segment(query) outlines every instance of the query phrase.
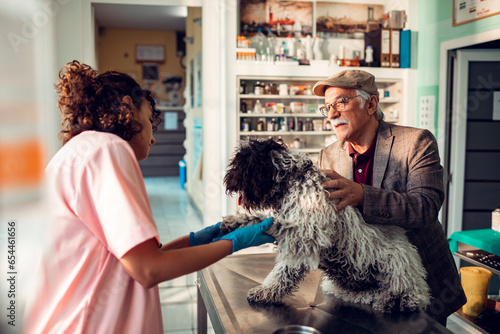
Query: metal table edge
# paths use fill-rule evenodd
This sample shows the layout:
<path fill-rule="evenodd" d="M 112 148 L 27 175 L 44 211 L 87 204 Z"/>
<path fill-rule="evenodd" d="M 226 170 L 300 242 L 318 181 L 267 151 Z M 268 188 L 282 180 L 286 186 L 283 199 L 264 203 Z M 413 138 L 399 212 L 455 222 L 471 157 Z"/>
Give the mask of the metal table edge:
<path fill-rule="evenodd" d="M 226 333 L 221 320 L 216 309 L 215 304 L 211 295 L 208 289 L 207 279 L 205 278 L 205 274 L 207 274 L 208 269 L 204 269 L 197 272 L 197 277 L 199 280 L 198 289 L 202 297 L 202 301 L 205 305 L 206 309 L 215 333 Z M 206 275 L 210 281 L 211 281 L 210 276 Z M 197 301 L 198 303 L 201 301 Z"/>

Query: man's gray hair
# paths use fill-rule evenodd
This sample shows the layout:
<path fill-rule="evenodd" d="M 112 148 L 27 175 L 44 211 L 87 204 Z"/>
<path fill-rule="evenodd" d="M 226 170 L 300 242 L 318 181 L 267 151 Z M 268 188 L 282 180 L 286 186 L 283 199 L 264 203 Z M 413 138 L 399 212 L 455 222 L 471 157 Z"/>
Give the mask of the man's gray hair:
<path fill-rule="evenodd" d="M 370 98 L 371 95 L 365 91 L 360 89 L 356 89 L 356 94 L 361 96 L 360 97 L 364 100 L 364 105 L 363 103 L 362 108 Z M 378 121 L 382 120 L 386 117 L 385 116 L 380 107 L 380 103 L 378 103 L 376 113 L 375 111 L 375 116 Z"/>

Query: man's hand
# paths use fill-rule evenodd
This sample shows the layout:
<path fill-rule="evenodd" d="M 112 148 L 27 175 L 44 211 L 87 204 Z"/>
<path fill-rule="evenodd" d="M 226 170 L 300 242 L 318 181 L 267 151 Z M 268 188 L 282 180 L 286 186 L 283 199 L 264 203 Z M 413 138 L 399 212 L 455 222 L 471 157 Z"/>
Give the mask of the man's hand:
<path fill-rule="evenodd" d="M 331 180 L 323 182 L 322 185 L 326 190 L 332 189 L 336 189 L 326 195 L 328 200 L 339 199 L 339 201 L 336 205 L 336 210 L 341 210 L 350 205 L 355 206 L 362 206 L 364 199 L 364 191 L 363 187 L 359 184 L 343 177 L 336 172 L 332 170 L 323 170 L 327 177 L 331 178 Z"/>

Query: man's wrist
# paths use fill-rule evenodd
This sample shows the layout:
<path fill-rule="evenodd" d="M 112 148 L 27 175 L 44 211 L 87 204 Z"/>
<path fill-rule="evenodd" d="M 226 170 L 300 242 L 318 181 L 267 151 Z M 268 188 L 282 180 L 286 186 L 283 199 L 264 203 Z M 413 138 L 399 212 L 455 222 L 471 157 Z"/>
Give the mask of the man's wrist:
<path fill-rule="evenodd" d="M 358 201 L 358 208 L 362 209 L 364 205 L 364 197 L 365 189 L 365 185 L 361 184 L 358 185 L 361 187 L 360 195 L 360 199 Z"/>

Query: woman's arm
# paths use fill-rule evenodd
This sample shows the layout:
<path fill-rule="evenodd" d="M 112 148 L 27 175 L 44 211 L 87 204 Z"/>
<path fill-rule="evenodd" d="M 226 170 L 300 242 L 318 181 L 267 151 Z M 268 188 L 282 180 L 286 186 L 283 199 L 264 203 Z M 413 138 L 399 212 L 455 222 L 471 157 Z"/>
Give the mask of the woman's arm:
<path fill-rule="evenodd" d="M 273 218 L 268 218 L 258 224 L 242 227 L 222 236 L 218 237 L 213 241 L 203 245 L 180 248 L 173 248 L 189 244 L 189 236 L 182 237 L 173 241 L 160 249 L 157 242 L 156 238 L 152 238 L 134 247 L 119 260 L 128 273 L 137 281 L 146 288 L 150 288 L 161 282 L 185 275 L 202 269 L 214 263 L 228 255 L 244 248 L 256 246 L 275 241 L 274 238 L 264 233 L 273 223 Z M 209 226 L 208 230 L 212 230 Z"/>
<path fill-rule="evenodd" d="M 167 244 L 163 244 L 160 248 L 160 250 L 164 251 L 172 249 L 177 249 L 181 248 L 190 247 L 189 237 L 188 235 L 177 238 Z"/>
<path fill-rule="evenodd" d="M 184 236 L 173 241 L 159 248 L 156 239 L 150 239 L 138 245 L 125 254 L 120 260 L 121 263 L 129 274 L 137 281 L 146 288 L 150 288 L 161 282 L 173 279 L 202 269 L 231 254 L 233 247 L 231 240 L 222 240 L 212 243 L 199 246 L 189 247 L 189 240 L 188 236 Z"/>

